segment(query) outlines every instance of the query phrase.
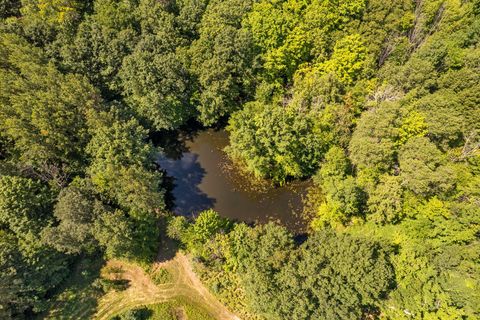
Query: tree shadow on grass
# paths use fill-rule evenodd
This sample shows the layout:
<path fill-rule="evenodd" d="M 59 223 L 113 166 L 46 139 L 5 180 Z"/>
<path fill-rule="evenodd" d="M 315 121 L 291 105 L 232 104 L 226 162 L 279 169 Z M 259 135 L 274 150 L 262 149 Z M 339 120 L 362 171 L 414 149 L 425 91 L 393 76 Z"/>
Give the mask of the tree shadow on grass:
<path fill-rule="evenodd" d="M 72 272 L 62 285 L 57 288 L 52 294 L 46 314 L 41 315 L 39 319 L 43 318 L 62 319 L 91 319 L 96 311 L 98 299 L 103 295 L 102 290 L 95 286 L 95 280 L 100 277 L 100 271 L 105 264 L 105 262 L 101 254 L 99 253 L 91 256 L 81 256 L 75 261 L 72 267 Z"/>
<path fill-rule="evenodd" d="M 153 315 L 153 311 L 149 309 L 146 307 L 141 307 L 139 308 L 131 309 L 126 311 L 120 315 L 115 317 L 111 319 L 114 320 L 122 320 L 126 319 L 145 320 L 150 319 Z"/>
<path fill-rule="evenodd" d="M 156 262 L 166 262 L 174 258 L 179 248 L 179 243 L 175 240 L 167 236 L 167 228 L 168 218 L 162 218 L 159 225 L 160 231 L 160 238 L 158 252 L 156 258 Z"/>

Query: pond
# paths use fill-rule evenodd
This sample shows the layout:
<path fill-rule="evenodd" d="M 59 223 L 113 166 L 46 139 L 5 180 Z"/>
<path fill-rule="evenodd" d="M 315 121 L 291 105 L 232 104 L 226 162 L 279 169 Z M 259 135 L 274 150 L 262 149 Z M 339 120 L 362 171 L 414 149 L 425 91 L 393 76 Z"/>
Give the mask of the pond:
<path fill-rule="evenodd" d="M 295 182 L 283 187 L 273 187 L 269 185 L 260 186 L 256 183 L 252 183 L 248 177 L 239 173 L 232 164 L 223 150 L 228 145 L 228 134 L 223 130 L 208 129 L 201 131 L 181 131 L 174 134 L 164 134 L 154 142 L 164 150 L 159 155 L 157 163 L 164 170 L 172 182 L 171 191 L 172 209 L 175 214 L 188 216 L 197 214 L 203 210 L 211 208 L 217 211 L 220 215 L 236 221 L 241 221 L 249 223 L 264 223 L 268 221 L 277 221 L 294 232 L 299 233 L 303 231 L 305 226 L 300 214 L 302 207 L 302 198 L 306 193 L 308 182 Z"/>

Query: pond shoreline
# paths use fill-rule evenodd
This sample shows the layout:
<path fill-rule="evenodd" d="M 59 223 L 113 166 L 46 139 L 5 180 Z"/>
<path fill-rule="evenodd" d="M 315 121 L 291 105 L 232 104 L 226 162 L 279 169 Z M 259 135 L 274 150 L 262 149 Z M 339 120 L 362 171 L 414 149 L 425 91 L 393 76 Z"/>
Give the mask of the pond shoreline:
<path fill-rule="evenodd" d="M 307 227 L 301 215 L 303 204 L 303 199 L 310 181 L 294 181 L 283 186 L 274 186 L 269 183 L 259 183 L 257 179 L 247 174 L 235 165 L 223 150 L 228 144 L 228 134 L 223 128 L 205 129 L 190 127 L 190 130 L 179 130 L 171 132 L 165 132 L 154 140 L 156 146 L 161 147 L 163 151 L 158 155 L 157 164 L 166 174 L 170 192 L 168 201 L 170 209 L 177 215 L 196 216 L 200 211 L 211 208 L 217 211 L 222 216 L 234 221 L 238 221 L 253 224 L 277 221 L 295 233 L 303 233 Z"/>

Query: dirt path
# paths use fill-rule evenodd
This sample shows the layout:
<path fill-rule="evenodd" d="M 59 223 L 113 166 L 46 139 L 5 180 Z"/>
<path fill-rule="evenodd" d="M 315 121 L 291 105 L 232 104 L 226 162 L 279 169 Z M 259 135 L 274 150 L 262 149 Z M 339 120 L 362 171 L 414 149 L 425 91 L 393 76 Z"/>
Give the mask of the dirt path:
<path fill-rule="evenodd" d="M 240 320 L 240 318 L 232 313 L 221 303 L 215 298 L 203 284 L 193 271 L 190 263 L 185 255 L 179 254 L 176 258 L 180 268 L 181 274 L 185 276 L 184 280 L 201 298 L 203 300 L 203 304 L 210 306 L 209 310 L 216 310 L 218 320 L 223 319 Z"/>
<path fill-rule="evenodd" d="M 193 271 L 190 263 L 187 257 L 181 253 L 177 253 L 175 257 L 169 261 L 156 264 L 156 268 L 164 267 L 172 274 L 172 281 L 168 283 L 160 285 L 155 285 L 147 274 L 138 266 L 115 260 L 107 264 L 112 267 L 118 267 L 124 270 L 122 277 L 130 281 L 130 286 L 126 290 L 118 292 L 113 291 L 108 293 L 99 301 L 99 305 L 96 313 L 93 319 L 100 320 L 107 320 L 115 315 L 137 306 L 161 303 L 179 297 L 185 297 L 194 304 L 199 306 L 209 312 L 212 316 L 218 320 L 239 320 L 241 319 L 232 313 L 211 294 L 208 290 L 201 282 Z"/>

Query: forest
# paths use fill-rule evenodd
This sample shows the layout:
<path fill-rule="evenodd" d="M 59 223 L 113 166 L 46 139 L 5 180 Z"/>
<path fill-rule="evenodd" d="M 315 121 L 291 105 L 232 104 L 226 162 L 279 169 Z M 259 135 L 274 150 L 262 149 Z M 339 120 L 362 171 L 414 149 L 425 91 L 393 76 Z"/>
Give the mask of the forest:
<path fill-rule="evenodd" d="M 169 239 L 191 258 L 196 273 L 217 299 L 242 320 L 385 319 L 465 320 L 480 319 L 480 0 L 0 0 L 0 319 L 70 319 L 47 316 L 79 267 L 89 261 L 121 260 L 147 268 L 164 249 L 162 239 Z M 168 200 L 167 176 L 156 160 L 159 150 L 152 137 L 192 126 L 206 128 L 224 126 L 230 138 L 225 154 L 250 181 L 281 187 L 296 181 L 310 181 L 300 217 L 309 226 L 300 236 L 279 223 L 252 224 L 229 220 L 210 208 L 193 217 L 173 215 Z M 117 319 L 147 319 L 138 311 L 118 315 Z M 100 294 L 110 290 L 105 280 Z"/>

